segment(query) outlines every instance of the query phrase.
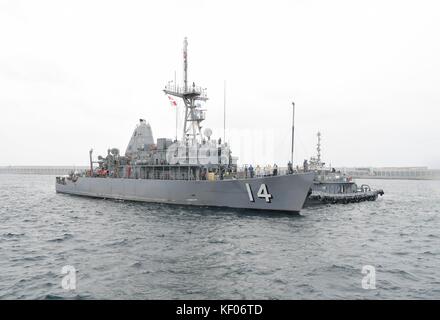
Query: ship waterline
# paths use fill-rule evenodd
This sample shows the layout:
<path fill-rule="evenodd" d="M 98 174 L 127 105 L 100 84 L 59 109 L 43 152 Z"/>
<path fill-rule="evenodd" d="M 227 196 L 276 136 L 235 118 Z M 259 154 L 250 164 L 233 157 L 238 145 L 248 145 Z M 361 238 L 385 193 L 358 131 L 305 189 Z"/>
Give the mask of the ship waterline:
<path fill-rule="evenodd" d="M 271 176 L 258 178 L 221 180 L 212 181 L 202 180 L 167 180 L 145 179 L 108 178 L 79 177 L 75 182 L 66 178 L 63 182 L 57 181 L 56 192 L 84 196 L 158 203 L 200 206 L 223 207 L 299 213 L 303 206 L 314 177 L 314 173 L 305 173 L 277 176 Z"/>

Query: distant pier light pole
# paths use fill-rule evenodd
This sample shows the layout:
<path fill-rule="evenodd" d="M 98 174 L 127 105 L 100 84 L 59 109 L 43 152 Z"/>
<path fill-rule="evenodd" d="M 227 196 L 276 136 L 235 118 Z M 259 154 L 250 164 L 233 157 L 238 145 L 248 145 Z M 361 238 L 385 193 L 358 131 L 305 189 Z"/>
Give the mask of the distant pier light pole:
<path fill-rule="evenodd" d="M 178 129 L 178 109 L 176 104 L 175 108 L 176 113 L 176 117 L 175 122 L 176 120 L 175 127 L 175 140 L 177 143 Z M 174 90 L 177 91 L 177 82 L 176 71 L 174 71 Z"/>
<path fill-rule="evenodd" d="M 89 152 L 90 166 L 90 176 L 93 176 L 93 163 L 92 156 L 93 150 L 92 148 Z"/>
<path fill-rule="evenodd" d="M 223 116 L 223 129 L 224 137 L 223 141 L 225 144 L 226 140 L 226 80 L 224 80 L 224 97 Z"/>
<path fill-rule="evenodd" d="M 291 136 L 291 163 L 293 167 L 293 163 L 294 147 L 294 127 L 295 109 L 295 104 L 296 103 L 292 102 L 292 131 Z"/>

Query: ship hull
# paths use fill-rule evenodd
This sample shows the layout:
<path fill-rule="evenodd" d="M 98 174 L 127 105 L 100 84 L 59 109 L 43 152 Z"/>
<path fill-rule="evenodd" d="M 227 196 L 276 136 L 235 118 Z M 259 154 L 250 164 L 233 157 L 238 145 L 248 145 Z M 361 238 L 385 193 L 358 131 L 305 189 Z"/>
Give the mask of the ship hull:
<path fill-rule="evenodd" d="M 80 177 L 75 182 L 66 178 L 64 183 L 56 183 L 56 192 L 61 193 L 83 196 L 160 203 L 199 206 L 223 207 L 264 210 L 269 211 L 285 211 L 297 213 L 302 209 L 313 180 L 314 173 L 297 174 L 247 179 L 204 181 L 137 179 Z"/>
<path fill-rule="evenodd" d="M 341 204 L 354 203 L 366 201 L 373 201 L 377 200 L 378 196 L 382 196 L 384 193 L 382 189 L 374 190 L 357 191 L 357 185 L 353 182 L 315 182 L 312 186 L 312 191 L 305 201 L 304 207 L 329 204 Z M 329 191 L 322 191 L 327 190 Z"/>

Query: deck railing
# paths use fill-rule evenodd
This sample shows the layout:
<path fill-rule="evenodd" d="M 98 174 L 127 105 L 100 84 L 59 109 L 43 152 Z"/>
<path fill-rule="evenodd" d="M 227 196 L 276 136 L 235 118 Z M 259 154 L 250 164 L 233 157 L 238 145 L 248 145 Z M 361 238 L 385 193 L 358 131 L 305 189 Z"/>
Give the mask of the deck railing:
<path fill-rule="evenodd" d="M 188 86 L 185 90 L 185 87 L 172 84 L 170 84 L 165 86 L 165 91 L 167 91 L 171 93 L 175 93 L 179 95 L 191 94 L 195 94 L 202 98 L 207 98 L 207 96 L 206 89 L 201 87 L 202 86 Z"/>

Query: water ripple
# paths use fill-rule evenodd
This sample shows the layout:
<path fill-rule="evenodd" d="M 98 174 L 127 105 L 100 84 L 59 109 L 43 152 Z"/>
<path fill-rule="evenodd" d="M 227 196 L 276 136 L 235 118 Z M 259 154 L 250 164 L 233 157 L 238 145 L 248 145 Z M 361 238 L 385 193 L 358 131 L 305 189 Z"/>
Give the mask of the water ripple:
<path fill-rule="evenodd" d="M 440 299 L 439 283 L 440 275 L 439 260 L 440 200 L 440 181 L 412 181 L 374 180 L 358 182 L 385 189 L 386 195 L 375 202 L 343 205 L 330 205 L 305 209 L 300 216 L 294 216 L 248 211 L 161 205 L 85 198 L 55 194 L 53 176 L 0 175 L 0 275 L 0 299 L 264 299 L 397 299 Z M 362 268 L 365 264 L 376 267 L 377 290 L 365 290 L 361 288 Z M 66 291 L 60 286 L 63 278 L 62 267 L 67 265 L 76 268 L 77 288 L 73 291 Z"/>

